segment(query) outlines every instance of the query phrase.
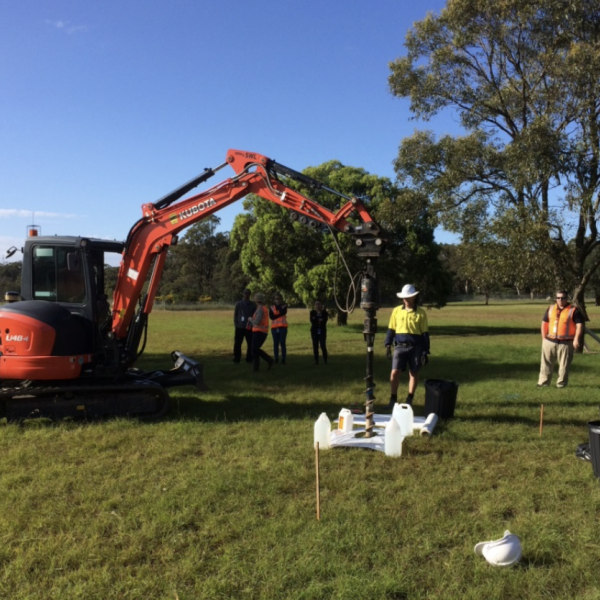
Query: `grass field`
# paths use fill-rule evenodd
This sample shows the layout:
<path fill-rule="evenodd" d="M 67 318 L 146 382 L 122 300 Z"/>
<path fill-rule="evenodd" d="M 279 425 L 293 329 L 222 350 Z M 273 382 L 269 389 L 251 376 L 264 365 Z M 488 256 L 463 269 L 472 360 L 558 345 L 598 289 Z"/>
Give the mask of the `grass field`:
<path fill-rule="evenodd" d="M 600 599 L 600 485 L 589 464 L 575 457 L 576 446 L 588 439 L 587 421 L 600 419 L 599 344 L 588 338 L 590 353 L 575 356 L 569 388 L 536 388 L 541 348 L 539 326 L 545 303 L 503 303 L 491 304 L 460 303 L 429 312 L 433 356 L 422 377 L 455 380 L 459 386 L 455 418 L 439 424 L 431 438 L 407 438 L 400 459 L 365 450 L 337 449 L 321 453 L 321 521 L 316 521 L 313 423 L 323 410 L 334 420 L 341 408 L 364 400 L 365 346 L 362 337 L 362 310 L 352 314 L 348 328 L 329 327 L 330 364 L 313 365 L 307 311 L 292 310 L 288 340 L 288 364 L 253 373 L 249 364 L 232 364 L 232 311 L 158 312 L 151 314 L 149 342 L 142 368 L 168 367 L 170 350 L 179 350 L 203 362 L 209 394 L 185 388 L 172 392 L 172 410 L 166 419 L 152 423 L 120 420 L 92 423 L 31 422 L 0 426 L 0 598 L 5 599 L 391 599 Z M 516 567 L 493 568 L 472 551 L 477 542 L 502 537 L 505 528 L 521 537 L 524 557 Z M 381 345 L 390 309 L 380 311 L 375 366 L 377 405 L 387 404 L 389 368 Z M 420 384 L 414 414 L 423 414 L 424 389 Z M 600 317 L 600 308 L 589 307 L 592 330 Z M 544 435 L 539 432 L 540 405 L 544 404 Z"/>

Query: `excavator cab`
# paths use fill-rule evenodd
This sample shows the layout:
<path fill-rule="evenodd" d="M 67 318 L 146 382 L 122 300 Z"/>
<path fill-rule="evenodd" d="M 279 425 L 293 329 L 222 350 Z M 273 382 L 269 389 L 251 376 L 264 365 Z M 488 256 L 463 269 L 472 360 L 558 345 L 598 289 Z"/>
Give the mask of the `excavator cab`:
<path fill-rule="evenodd" d="M 105 281 L 104 268 L 107 253 L 121 254 L 123 246 L 121 242 L 75 237 L 36 237 L 27 239 L 24 250 L 24 263 L 21 295 L 24 300 L 44 300 L 57 303 L 73 314 L 81 316 L 93 329 L 104 326 L 109 318 L 108 292 Z"/>
<path fill-rule="evenodd" d="M 119 242 L 67 236 L 35 236 L 27 239 L 24 245 L 21 293 L 22 301 L 5 305 L 0 312 L 0 327 L 4 334 L 2 339 L 0 369 L 3 379 L 19 379 L 25 376 L 39 380 L 51 380 L 74 379 L 81 376 L 82 369 L 92 364 L 103 346 L 103 332 L 109 328 L 110 310 L 105 289 L 104 266 L 106 252 L 121 253 L 123 244 Z"/>

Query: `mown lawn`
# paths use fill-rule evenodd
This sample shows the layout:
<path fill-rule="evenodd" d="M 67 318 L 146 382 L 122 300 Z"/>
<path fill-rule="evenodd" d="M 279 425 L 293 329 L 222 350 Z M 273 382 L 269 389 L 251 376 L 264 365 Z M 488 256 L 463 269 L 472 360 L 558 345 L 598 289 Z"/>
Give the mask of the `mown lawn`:
<path fill-rule="evenodd" d="M 89 423 L 30 422 L 0 426 L 0 599 L 190 599 L 203 598 L 326 599 L 427 599 L 600 598 L 600 485 L 589 464 L 575 457 L 576 445 L 588 440 L 587 421 L 599 419 L 599 345 L 588 337 L 589 353 L 576 356 L 568 389 L 536 388 L 540 354 L 539 326 L 545 303 L 460 303 L 429 312 L 433 356 L 422 376 L 459 382 L 456 417 L 440 424 L 431 438 L 406 439 L 400 460 L 365 450 L 337 449 L 321 453 L 321 521 L 316 521 L 313 423 L 323 410 L 334 420 L 341 408 L 363 401 L 365 362 L 361 309 L 354 312 L 347 328 L 329 327 L 330 365 L 313 365 L 307 311 L 291 311 L 287 363 L 254 374 L 248 364 L 232 364 L 232 311 L 154 312 L 143 367 L 169 367 L 169 353 L 176 349 L 202 360 L 210 392 L 201 394 L 189 387 L 174 391 L 169 417 L 155 424 L 124 420 Z M 524 559 L 513 569 L 494 568 L 472 552 L 476 542 L 502 537 L 505 528 L 521 536 Z M 375 363 L 377 405 L 387 403 L 389 367 L 381 345 L 390 310 L 380 310 Z M 422 415 L 425 389 L 420 385 L 414 412 Z M 590 307 L 591 329 L 600 320 L 600 308 Z M 544 404 L 544 435 L 539 434 L 540 405 Z"/>

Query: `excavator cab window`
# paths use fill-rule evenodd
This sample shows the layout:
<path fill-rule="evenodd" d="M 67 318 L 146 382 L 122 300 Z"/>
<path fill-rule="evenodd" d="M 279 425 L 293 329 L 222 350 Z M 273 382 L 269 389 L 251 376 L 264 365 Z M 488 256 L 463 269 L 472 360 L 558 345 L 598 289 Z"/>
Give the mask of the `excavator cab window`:
<path fill-rule="evenodd" d="M 33 250 L 33 267 L 32 271 L 33 299 L 70 303 L 83 304 L 86 300 L 86 291 L 84 271 L 81 258 L 78 251 L 68 247 L 37 246 Z"/>

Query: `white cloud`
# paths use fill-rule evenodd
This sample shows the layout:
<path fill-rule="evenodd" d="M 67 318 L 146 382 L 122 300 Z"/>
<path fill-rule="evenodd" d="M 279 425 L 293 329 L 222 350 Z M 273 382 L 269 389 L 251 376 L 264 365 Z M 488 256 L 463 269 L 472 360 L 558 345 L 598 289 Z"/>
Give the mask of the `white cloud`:
<path fill-rule="evenodd" d="M 63 31 L 68 34 L 88 32 L 87 26 L 83 25 L 72 25 L 68 23 L 70 22 L 59 20 L 53 21 L 47 20 L 46 23 L 55 28 Z"/>
<path fill-rule="evenodd" d="M 80 215 L 63 213 L 57 213 L 42 211 L 38 211 L 18 209 L 0 209 L 0 219 L 23 218 L 30 218 L 33 216 L 36 218 L 52 218 L 69 219 L 80 218 Z"/>

